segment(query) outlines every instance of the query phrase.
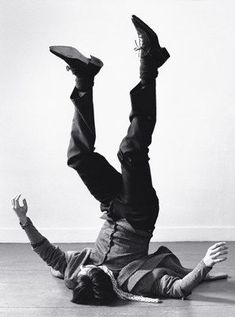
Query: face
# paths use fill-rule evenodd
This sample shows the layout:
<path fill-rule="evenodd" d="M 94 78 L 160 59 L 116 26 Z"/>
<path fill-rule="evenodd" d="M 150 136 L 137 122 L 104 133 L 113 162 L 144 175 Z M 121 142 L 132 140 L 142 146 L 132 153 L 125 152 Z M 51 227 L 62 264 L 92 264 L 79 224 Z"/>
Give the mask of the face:
<path fill-rule="evenodd" d="M 79 270 L 78 276 L 83 275 L 87 275 L 89 271 L 93 268 L 97 268 L 96 267 L 95 265 L 84 265 L 86 266 L 81 265 L 80 268 L 80 272 Z"/>

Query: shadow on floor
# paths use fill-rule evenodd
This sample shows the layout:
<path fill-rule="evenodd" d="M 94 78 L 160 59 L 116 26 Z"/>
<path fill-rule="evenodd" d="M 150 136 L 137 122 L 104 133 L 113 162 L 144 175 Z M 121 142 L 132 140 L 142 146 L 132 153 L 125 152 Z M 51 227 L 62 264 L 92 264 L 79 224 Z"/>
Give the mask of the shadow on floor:
<path fill-rule="evenodd" d="M 225 280 L 215 281 L 211 281 L 205 282 L 199 286 L 197 290 L 193 295 L 193 296 L 192 300 L 197 301 L 211 303 L 221 304 L 234 305 L 235 307 L 235 296 L 234 298 L 235 290 L 235 281 L 233 280 L 229 280 L 232 278 L 229 278 Z"/>

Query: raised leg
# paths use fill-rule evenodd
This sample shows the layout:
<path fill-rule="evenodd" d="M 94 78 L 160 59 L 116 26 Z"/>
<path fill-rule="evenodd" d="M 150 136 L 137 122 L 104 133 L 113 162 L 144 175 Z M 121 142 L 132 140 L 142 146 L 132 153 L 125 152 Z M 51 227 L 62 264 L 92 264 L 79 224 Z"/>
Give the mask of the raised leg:
<path fill-rule="evenodd" d="M 95 129 L 93 103 L 92 88 L 94 84 L 94 78 L 103 66 L 103 62 L 99 59 L 93 56 L 87 58 L 75 48 L 68 46 L 50 46 L 50 52 L 65 61 L 68 65 L 66 70 L 71 70 L 75 76 L 76 86 L 72 92 L 71 99 L 74 104 L 75 108 L 74 116 L 72 126 L 71 137 L 68 152 L 68 165 L 76 170 L 91 193 L 96 199 L 100 201 L 102 210 L 110 206 L 110 202 L 120 189 L 121 183 L 121 176 L 107 161 L 103 156 L 95 152 L 95 140 L 96 136 Z"/>
<path fill-rule="evenodd" d="M 75 87 L 71 96 L 71 99 L 75 106 L 75 111 L 72 126 L 71 137 L 68 150 L 68 165 L 76 170 L 83 181 L 93 196 L 105 206 L 111 201 L 120 189 L 121 183 L 121 176 L 107 161 L 103 156 L 95 152 L 95 139 L 96 135 L 95 132 L 94 115 L 92 95 L 92 87 L 86 92 L 79 92 L 77 88 Z"/>
<path fill-rule="evenodd" d="M 158 68 L 162 66 L 169 57 L 168 51 L 160 46 L 156 33 L 146 24 L 140 19 L 133 15 L 132 20 L 139 38 L 139 46 L 135 49 L 140 51 L 140 77 L 141 81 L 131 92 L 132 110 L 130 116 L 130 125 L 126 136 L 121 143 L 118 155 L 122 168 L 122 189 L 118 196 L 114 199 L 113 208 L 114 213 L 124 217 L 136 228 L 149 230 L 153 230 L 155 225 L 159 210 L 159 205 L 158 198 L 152 185 L 148 154 L 149 150 L 148 148 L 151 143 L 152 135 L 156 121 L 156 92 L 155 79 L 158 74 Z"/>
<path fill-rule="evenodd" d="M 156 121 L 156 103 L 155 80 L 152 80 L 149 84 L 144 87 L 139 83 L 131 92 L 132 110 L 130 116 L 130 125 L 126 136 L 122 141 L 119 149 L 118 156 L 121 163 L 122 173 L 122 187 L 120 192 L 113 202 L 113 211 L 120 216 L 124 217 L 136 228 L 153 230 L 159 211 L 158 199 L 152 184 L 148 153 L 148 148 L 151 143 L 152 135 Z"/>

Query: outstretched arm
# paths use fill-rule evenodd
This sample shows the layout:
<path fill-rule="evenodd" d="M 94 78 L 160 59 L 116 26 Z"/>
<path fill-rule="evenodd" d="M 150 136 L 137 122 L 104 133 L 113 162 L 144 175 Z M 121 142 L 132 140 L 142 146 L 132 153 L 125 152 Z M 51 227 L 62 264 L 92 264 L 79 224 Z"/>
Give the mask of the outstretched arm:
<path fill-rule="evenodd" d="M 206 255 L 192 271 L 183 278 L 181 279 L 166 274 L 158 281 L 156 281 L 155 287 L 157 286 L 156 290 L 160 290 L 162 296 L 179 298 L 188 296 L 196 286 L 204 280 L 206 276 L 213 267 L 215 265 L 227 259 L 225 255 L 229 252 L 225 242 L 220 242 L 211 246 L 207 251 Z"/>
<path fill-rule="evenodd" d="M 23 199 L 23 205 L 21 206 L 19 201 L 21 195 L 17 195 L 16 197 L 12 199 L 12 207 L 16 214 L 20 222 L 21 227 L 23 228 L 27 235 L 34 251 L 50 266 L 64 274 L 67 264 L 65 252 L 58 247 L 50 243 L 34 226 L 30 218 L 27 217 L 28 207 L 26 199 Z"/>

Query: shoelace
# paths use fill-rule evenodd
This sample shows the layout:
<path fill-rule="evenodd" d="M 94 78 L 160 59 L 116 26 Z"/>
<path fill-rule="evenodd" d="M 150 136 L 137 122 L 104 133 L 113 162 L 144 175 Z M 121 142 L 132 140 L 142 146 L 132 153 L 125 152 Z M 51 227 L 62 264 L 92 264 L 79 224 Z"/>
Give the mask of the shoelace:
<path fill-rule="evenodd" d="M 140 57 L 141 50 L 143 50 L 142 43 L 142 39 L 139 35 L 138 40 L 138 44 L 136 40 L 135 41 L 136 48 L 135 46 L 134 51 L 138 51 L 138 57 Z"/>

